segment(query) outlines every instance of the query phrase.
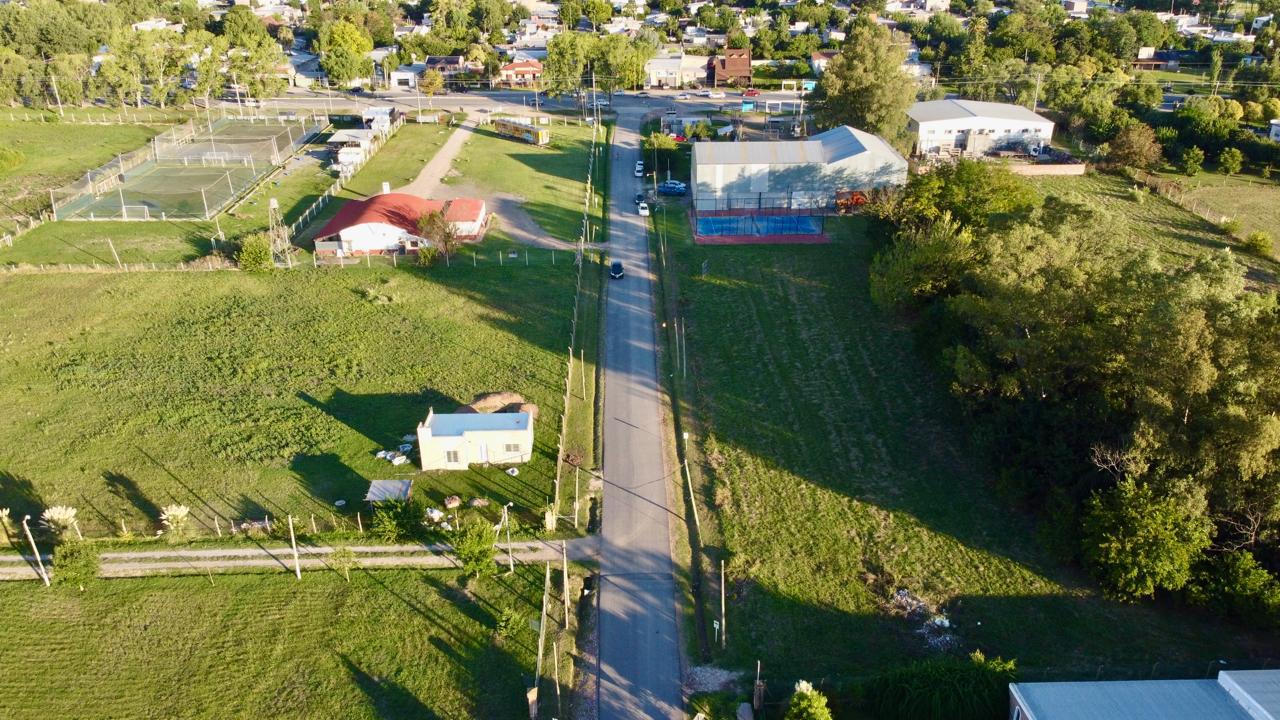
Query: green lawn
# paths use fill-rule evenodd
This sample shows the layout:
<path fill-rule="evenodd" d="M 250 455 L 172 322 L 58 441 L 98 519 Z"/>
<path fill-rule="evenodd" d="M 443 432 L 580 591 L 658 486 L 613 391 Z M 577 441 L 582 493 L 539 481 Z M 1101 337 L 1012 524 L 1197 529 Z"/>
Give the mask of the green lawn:
<path fill-rule="evenodd" d="M 576 241 L 581 227 L 588 156 L 591 145 L 592 129 L 584 125 L 548 125 L 552 140 L 548 146 L 539 148 L 498 136 L 483 128 L 477 130 L 454 163 L 455 176 L 448 179 L 451 184 L 470 185 L 482 191 L 512 195 L 522 200 L 522 206 L 539 226 L 551 236 L 565 241 Z M 593 221 L 598 222 L 605 203 L 601 202 L 592 212 Z M 605 175 L 602 150 L 601 163 L 596 180 L 598 184 Z"/>
<path fill-rule="evenodd" d="M 48 207 L 50 190 L 59 187 L 120 154 L 139 148 L 159 132 L 160 128 L 138 125 L 93 125 L 11 121 L 0 118 L 0 146 L 21 152 L 21 160 L 13 167 L 0 166 L 0 230 L 7 230 L 13 227 L 11 218 L 17 215 L 35 216 Z M 4 251 L 0 249 L 0 261 L 4 260 Z"/>
<path fill-rule="evenodd" d="M 548 252 L 498 268 L 495 247 L 488 246 L 479 268 L 463 262 L 425 272 L 403 267 L 300 270 L 262 275 L 238 273 L 39 274 L 11 276 L 0 287 L 0 324 L 5 328 L 0 383 L 6 401 L 0 417 L 0 505 L 19 513 L 58 503 L 75 505 L 94 534 L 110 532 L 123 517 L 132 525 L 154 526 L 159 507 L 174 501 L 190 504 L 210 527 L 212 520 L 327 511 L 338 498 L 357 510 L 369 479 L 414 476 L 418 493 L 435 503 L 452 492 L 514 501 L 532 523 L 551 494 L 573 297 L 574 269 L 563 251 L 558 265 L 550 266 Z M 395 446 L 425 416 L 428 406 L 447 412 L 481 392 L 518 391 L 540 407 L 534 460 L 514 479 L 495 469 L 420 474 L 373 458 L 375 450 Z"/>
<path fill-rule="evenodd" d="M 352 571 L 349 585 L 337 572 L 308 572 L 299 583 L 290 575 L 215 576 L 212 586 L 203 576 L 100 581 L 82 593 L 24 583 L 0 583 L 0 624 L 6 641 L 0 645 L 0 716 L 7 718 L 95 717 L 144 718 L 341 718 L 420 719 L 527 718 L 525 691 L 533 677 L 543 569 L 534 566 L 463 591 L 454 572 Z M 495 628 L 505 608 L 518 613 L 501 639 Z M 554 713 L 553 685 L 543 684 L 545 718 Z"/>
<path fill-rule="evenodd" d="M 1171 262 L 1184 263 L 1209 251 L 1230 247 L 1235 251 L 1234 256 L 1249 268 L 1250 281 L 1263 284 L 1275 284 L 1280 267 L 1275 261 L 1256 257 L 1239 250 L 1239 239 L 1228 235 L 1206 220 L 1153 193 L 1140 203 L 1134 199 L 1130 183 L 1118 176 L 1097 173 L 1081 177 L 1037 177 L 1028 179 L 1041 193 L 1057 195 L 1105 211 L 1137 246 L 1155 248 Z M 1245 180 L 1203 173 L 1195 178 L 1187 178 L 1189 188 L 1204 182 L 1203 200 L 1213 197 L 1222 203 L 1223 214 L 1230 215 L 1232 210 L 1239 210 L 1241 222 L 1266 226 L 1268 218 L 1277 217 L 1274 186 L 1264 188 L 1249 184 L 1246 190 Z M 1233 186 L 1236 190 L 1234 199 L 1226 200 Z M 1228 182 L 1219 190 L 1218 178 Z M 1269 198 L 1272 206 L 1266 207 Z"/>
<path fill-rule="evenodd" d="M 1188 200 L 1215 211 L 1226 217 L 1234 217 L 1240 221 L 1242 234 L 1257 230 L 1269 232 L 1274 236 L 1280 233 L 1280 176 L 1264 179 L 1257 175 L 1239 174 L 1230 176 L 1215 172 L 1202 172 L 1192 178 L 1180 173 L 1160 173 L 1161 179 L 1176 183 L 1182 187 Z"/>
<path fill-rule="evenodd" d="M 823 247 L 699 247 L 691 245 L 680 214 L 667 215 L 668 236 L 676 258 L 682 311 L 687 319 L 696 436 L 704 439 L 694 460 L 708 475 L 702 490 L 704 541 L 713 556 L 729 556 L 729 647 L 718 659 L 746 670 L 762 659 L 771 688 L 787 688 L 796 677 L 836 682 L 929 653 L 914 624 L 888 608 L 893 593 L 903 587 L 946 609 L 962 647 L 1017 659 L 1024 678 L 1148 677 L 1155 670 L 1162 676 L 1204 676 L 1206 662 L 1222 658 L 1238 667 L 1274 652 L 1276 640 L 1187 612 L 1104 601 L 1085 578 L 1056 564 L 1036 542 L 1034 527 L 997 498 L 991 486 L 997 470 L 971 457 L 965 421 L 913 347 L 912 336 L 871 303 L 867 283 L 871 246 L 861 219 L 833 220 L 839 242 Z"/>

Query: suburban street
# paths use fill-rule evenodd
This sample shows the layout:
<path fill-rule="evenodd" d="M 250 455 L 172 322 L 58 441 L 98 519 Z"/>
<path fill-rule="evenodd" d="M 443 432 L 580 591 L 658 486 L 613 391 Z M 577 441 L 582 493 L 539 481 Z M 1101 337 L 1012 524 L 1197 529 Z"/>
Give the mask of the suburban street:
<path fill-rule="evenodd" d="M 657 370 L 653 278 L 649 265 L 646 226 L 630 200 L 641 181 L 633 176 L 634 163 L 639 157 L 639 130 L 644 108 L 621 107 L 611 151 L 609 258 L 623 262 L 626 278 L 608 281 L 604 346 L 604 487 L 599 608 L 599 638 L 598 717 L 606 720 L 614 718 L 684 718 L 681 691 L 681 668 L 669 530 L 668 481 L 664 458 Z"/>

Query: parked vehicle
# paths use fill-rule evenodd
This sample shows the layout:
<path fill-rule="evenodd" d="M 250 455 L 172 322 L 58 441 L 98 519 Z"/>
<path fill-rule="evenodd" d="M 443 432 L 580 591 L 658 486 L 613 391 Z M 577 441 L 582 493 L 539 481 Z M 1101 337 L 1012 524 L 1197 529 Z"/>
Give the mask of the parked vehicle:
<path fill-rule="evenodd" d="M 676 100 L 689 100 L 691 96 L 686 92 L 682 92 L 676 96 Z"/>
<path fill-rule="evenodd" d="M 643 177 L 645 172 L 644 165 L 643 161 L 636 161 L 634 169 L 634 176 L 638 178 Z"/>
<path fill-rule="evenodd" d="M 663 182 L 658 185 L 658 194 L 666 196 L 683 196 L 688 192 L 688 188 L 686 184 L 682 182 L 673 180 L 669 180 Z"/>
<path fill-rule="evenodd" d="M 743 97 L 756 97 L 760 95 L 760 91 L 754 88 L 750 88 L 743 92 Z"/>
<path fill-rule="evenodd" d="M 637 192 L 634 197 L 634 203 L 638 205 L 646 201 L 646 195 L 642 192 Z"/>
<path fill-rule="evenodd" d="M 610 266 L 610 278 L 615 279 L 621 279 L 624 277 L 623 264 L 619 261 L 613 261 Z"/>
<path fill-rule="evenodd" d="M 712 97 L 712 92 L 709 90 L 701 90 L 696 94 L 700 97 Z"/>
<path fill-rule="evenodd" d="M 707 93 L 707 97 L 713 99 L 722 99 L 726 97 L 726 93 L 722 91 L 715 91 Z"/>
<path fill-rule="evenodd" d="M 641 202 L 638 206 L 638 212 L 640 216 L 645 217 L 650 216 L 650 211 L 649 206 L 646 202 Z"/>

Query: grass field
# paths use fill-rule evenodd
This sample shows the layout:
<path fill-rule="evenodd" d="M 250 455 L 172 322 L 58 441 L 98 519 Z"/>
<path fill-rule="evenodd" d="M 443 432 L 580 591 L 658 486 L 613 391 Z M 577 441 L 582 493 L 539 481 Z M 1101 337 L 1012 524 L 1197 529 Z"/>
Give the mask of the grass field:
<path fill-rule="evenodd" d="M 1128 677 L 1205 675 L 1205 663 L 1221 658 L 1241 667 L 1261 655 L 1277 656 L 1275 639 L 1153 604 L 1125 605 L 1102 599 L 1086 579 L 1054 563 L 1036 542 L 1034 528 L 997 498 L 991 488 L 994 471 L 970 456 L 964 423 L 937 378 L 915 353 L 910 332 L 893 324 L 870 302 L 867 281 L 871 248 L 861 219 L 850 219 L 833 245 L 797 247 L 695 247 L 679 214 L 670 214 L 665 222 L 679 270 L 680 304 L 687 319 L 695 428 L 703 438 L 697 463 L 708 472 L 702 492 L 704 543 L 712 554 L 729 556 L 729 646 L 721 660 L 746 669 L 761 659 L 771 688 L 784 695 L 794 678 L 836 680 L 862 675 L 928 652 L 916 626 L 888 608 L 894 591 L 904 588 L 945 609 L 964 648 L 1017 659 L 1024 678 Z"/>
<path fill-rule="evenodd" d="M 48 192 L 121 154 L 139 148 L 161 129 L 144 125 L 91 125 L 11 121 L 0 119 L 0 145 L 21 152 L 21 161 L 12 167 L 0 167 L 0 231 L 13 228 L 11 218 L 16 214 L 34 216 L 49 205 Z M 5 254 L 0 250 L 0 262 Z"/>
<path fill-rule="evenodd" d="M 533 677 L 542 582 L 542 568 L 520 568 L 515 575 L 485 580 L 477 590 L 460 588 L 453 572 L 353 571 L 349 585 L 337 572 L 307 572 L 299 583 L 290 575 L 217 576 L 212 587 L 204 577 L 100 581 L 84 593 L 47 590 L 28 583 L 0 583 L 0 625 L 7 641 L 0 645 L 0 716 L 8 718 L 93 717 L 166 718 L 346 718 L 415 719 L 528 718 L 524 694 Z M 504 610 L 516 613 L 510 630 L 499 639 L 495 630 Z M 551 683 L 543 685 L 545 717 L 555 714 Z"/>
<path fill-rule="evenodd" d="M 1247 267 L 1251 281 L 1263 284 L 1280 283 L 1280 265 L 1273 260 L 1259 258 L 1239 250 L 1239 239 L 1225 234 L 1208 221 L 1153 194 L 1140 203 L 1133 199 L 1130 184 L 1122 177 L 1097 173 L 1081 177 L 1041 177 L 1028 179 L 1043 195 L 1055 194 L 1101 210 L 1115 219 L 1128 238 L 1137 245 L 1156 249 L 1172 262 L 1186 262 L 1207 252 L 1229 247 L 1236 251 L 1233 256 Z M 1224 183 L 1222 190 L 1216 180 L 1233 181 L 1229 178 L 1203 173 L 1195 178 L 1187 178 L 1190 188 L 1197 181 L 1205 184 L 1204 199 L 1212 195 L 1222 200 L 1224 214 L 1230 215 L 1229 210 L 1239 210 L 1242 223 L 1266 224 L 1268 218 L 1276 217 L 1274 187 L 1266 190 L 1251 186 L 1246 192 L 1242 185 L 1237 186 L 1237 196 L 1228 208 L 1225 196 L 1231 193 L 1232 182 Z M 1246 182 L 1237 177 L 1233 183 Z M 1272 207 L 1266 206 L 1269 197 Z"/>
<path fill-rule="evenodd" d="M 1269 232 L 1274 236 L 1280 233 L 1280 178 L 1264 179 L 1255 175 L 1238 174 L 1230 176 L 1215 172 L 1202 172 L 1193 177 L 1175 173 L 1163 173 L 1159 176 L 1164 180 L 1178 183 L 1184 190 L 1188 199 L 1204 206 L 1212 208 L 1223 216 L 1236 218 L 1240 221 L 1242 234 L 1257 230 Z"/>
<path fill-rule="evenodd" d="M 542 508 L 550 494 L 573 297 L 574 267 L 563 260 L 553 267 L 545 253 L 533 263 L 496 267 L 496 257 L 476 268 L 460 263 L 427 271 L 381 267 L 269 274 L 187 273 L 24 275 L 10 277 L 0 288 L 5 359 L 0 374 L 7 410 L 0 414 L 0 505 L 22 512 L 57 503 L 74 504 L 95 533 L 109 532 L 121 519 L 153 525 L 160 506 L 179 500 L 209 519 L 326 511 L 339 498 L 356 510 L 370 479 L 413 475 L 412 466 L 394 468 L 372 454 L 398 444 L 432 406 L 447 412 L 481 392 L 516 390 L 541 407 L 534 460 L 514 479 L 494 469 L 419 475 L 416 488 L 433 502 L 452 492 L 514 501 L 521 509 Z"/>

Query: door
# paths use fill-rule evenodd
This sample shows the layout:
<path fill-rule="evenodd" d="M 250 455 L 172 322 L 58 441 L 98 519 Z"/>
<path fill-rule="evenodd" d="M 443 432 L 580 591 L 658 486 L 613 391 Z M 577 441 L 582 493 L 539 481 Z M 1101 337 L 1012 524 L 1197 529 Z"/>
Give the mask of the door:
<path fill-rule="evenodd" d="M 481 443 L 479 446 L 479 462 L 483 464 L 488 464 L 489 460 L 488 448 L 487 443 Z"/>

